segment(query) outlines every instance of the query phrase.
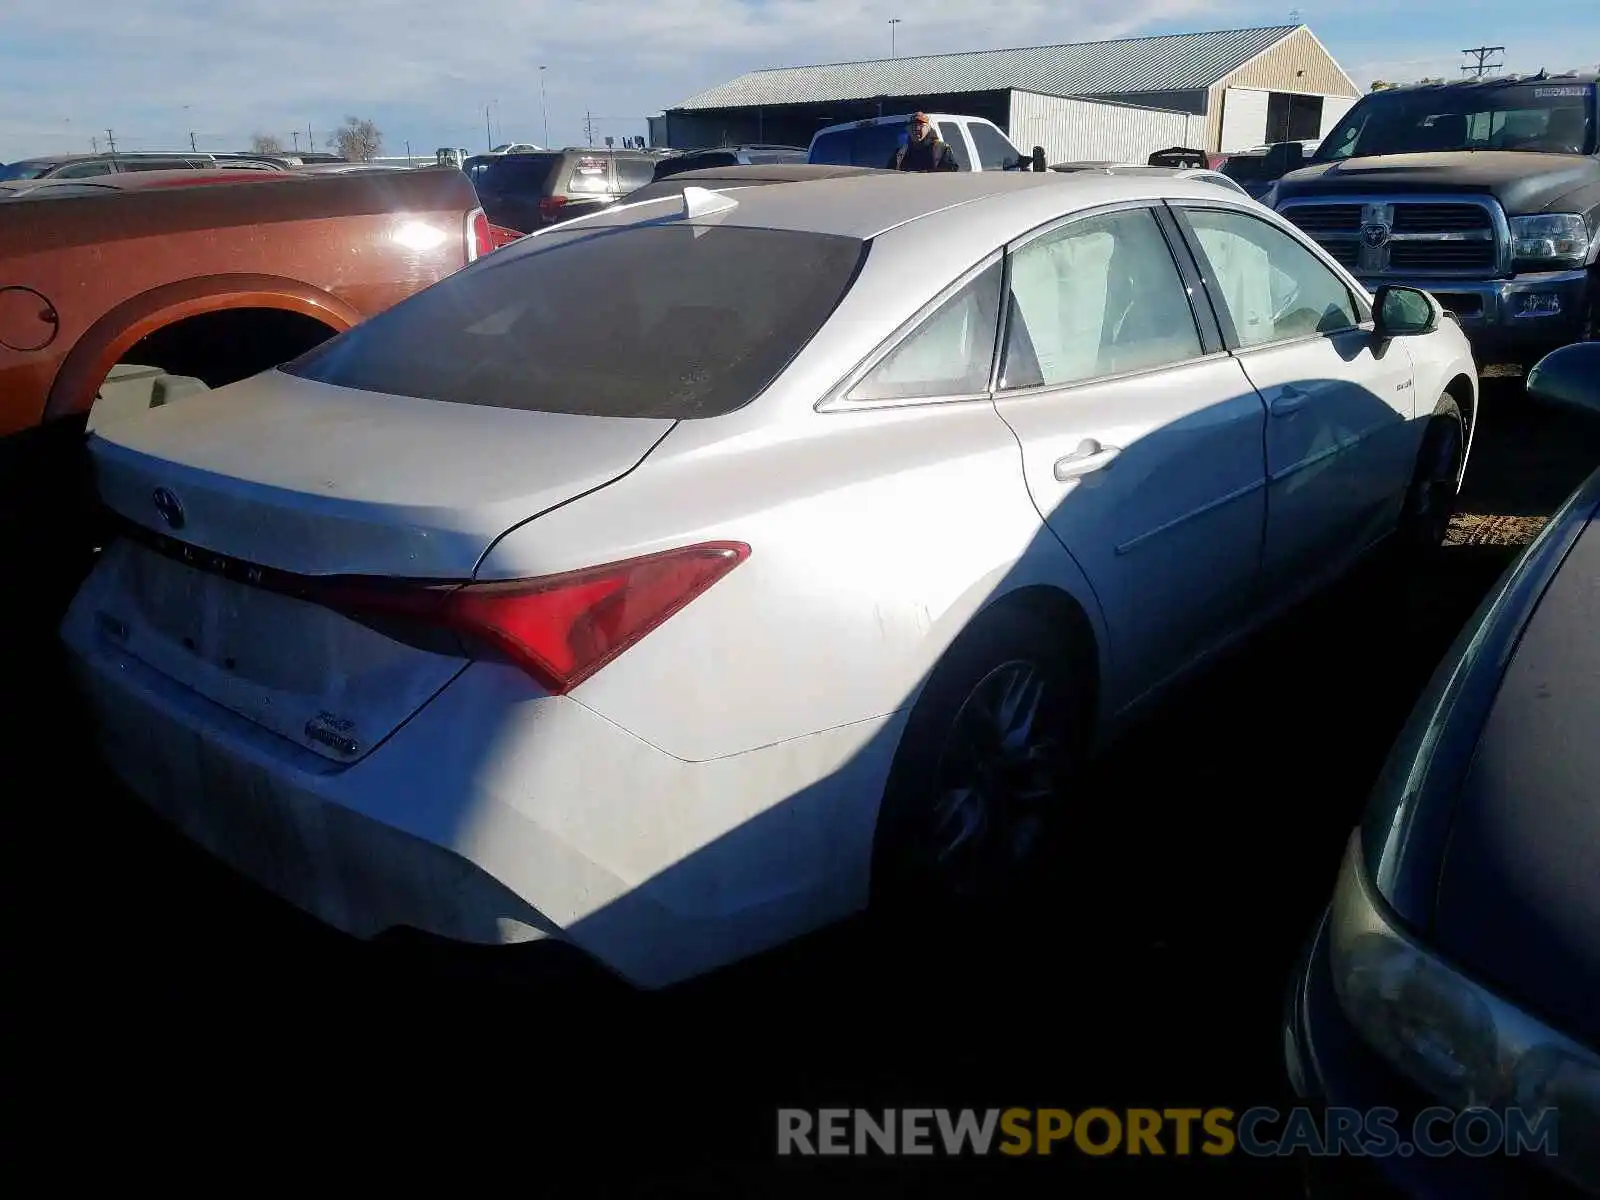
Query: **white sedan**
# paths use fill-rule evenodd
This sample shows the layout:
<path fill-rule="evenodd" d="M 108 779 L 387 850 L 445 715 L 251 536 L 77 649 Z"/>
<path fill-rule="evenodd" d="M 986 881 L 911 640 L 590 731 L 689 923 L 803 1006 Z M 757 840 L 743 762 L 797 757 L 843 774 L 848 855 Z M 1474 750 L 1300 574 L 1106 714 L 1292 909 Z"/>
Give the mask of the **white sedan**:
<path fill-rule="evenodd" d="M 102 498 L 124 524 L 73 603 L 62 632 L 98 718 L 101 751 L 131 788 L 211 852 L 298 906 L 359 938 L 405 928 L 474 943 L 564 941 L 638 986 L 664 986 L 788 940 L 880 900 L 985 896 L 1038 864 L 1042 832 L 1075 816 L 1070 777 L 1088 753 L 1170 687 L 1394 533 L 1423 548 L 1440 542 L 1467 458 L 1478 393 L 1467 341 L 1426 293 L 1392 288 L 1375 299 L 1291 224 L 1205 181 L 996 173 L 854 177 L 675 196 L 616 208 L 515 243 L 275 371 L 98 429 L 90 442 Z"/>

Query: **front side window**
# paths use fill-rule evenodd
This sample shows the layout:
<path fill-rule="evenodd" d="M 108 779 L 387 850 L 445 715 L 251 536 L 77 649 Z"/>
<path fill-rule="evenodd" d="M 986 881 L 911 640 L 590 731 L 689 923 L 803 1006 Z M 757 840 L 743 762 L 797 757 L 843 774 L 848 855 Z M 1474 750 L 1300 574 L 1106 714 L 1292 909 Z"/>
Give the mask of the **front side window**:
<path fill-rule="evenodd" d="M 1360 317 L 1350 291 L 1334 272 L 1291 236 L 1267 222 L 1244 213 L 1210 209 L 1186 209 L 1187 217 L 1219 287 L 1241 347 L 1341 331 L 1358 325 Z"/>
<path fill-rule="evenodd" d="M 1005 170 L 1015 165 L 1021 156 L 1017 150 L 993 127 L 988 124 L 974 121 L 968 125 L 983 170 Z"/>
<path fill-rule="evenodd" d="M 1012 254 L 1008 325 L 1002 387 L 1007 389 L 1068 384 L 1180 362 L 1200 355 L 1203 349 L 1184 285 L 1153 211 L 1140 209 L 1081 219 L 1027 244 Z"/>
<path fill-rule="evenodd" d="M 761 393 L 823 326 L 853 282 L 866 247 L 859 239 L 803 232 L 672 223 L 574 229 L 530 237 L 442 280 L 282 367 L 290 375 L 342 387 L 447 402 L 589 416 L 690 419 L 719 416 L 742 407 Z"/>
<path fill-rule="evenodd" d="M 50 178 L 70 179 L 96 177 L 113 173 L 113 166 L 109 160 L 93 160 L 67 166 L 53 173 Z"/>
<path fill-rule="evenodd" d="M 1002 265 L 998 261 L 947 299 L 849 392 L 850 400 L 884 400 L 969 395 L 984 392 L 988 389 L 997 332 L 1002 273 Z"/>

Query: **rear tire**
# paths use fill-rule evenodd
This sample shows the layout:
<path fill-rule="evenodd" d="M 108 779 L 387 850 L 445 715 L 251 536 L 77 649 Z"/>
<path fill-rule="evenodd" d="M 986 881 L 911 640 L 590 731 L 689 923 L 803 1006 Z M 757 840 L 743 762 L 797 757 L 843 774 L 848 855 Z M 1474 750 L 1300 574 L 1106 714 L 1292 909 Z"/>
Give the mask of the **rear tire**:
<path fill-rule="evenodd" d="M 1071 787 L 1086 755 L 1089 727 L 1082 673 L 1083 651 L 1041 618 L 1020 607 L 1004 605 L 981 614 L 946 652 L 916 703 L 899 746 L 879 814 L 872 866 L 872 907 L 880 914 L 915 914 L 919 925 L 927 922 L 931 909 L 967 910 L 1004 899 L 1036 879 L 1057 838 Z"/>
<path fill-rule="evenodd" d="M 1455 513 L 1464 466 L 1466 439 L 1466 425 L 1458 402 L 1448 393 L 1440 398 L 1426 429 L 1396 531 L 1398 545 L 1408 558 L 1424 558 L 1436 552 L 1444 543 L 1450 522 Z"/>

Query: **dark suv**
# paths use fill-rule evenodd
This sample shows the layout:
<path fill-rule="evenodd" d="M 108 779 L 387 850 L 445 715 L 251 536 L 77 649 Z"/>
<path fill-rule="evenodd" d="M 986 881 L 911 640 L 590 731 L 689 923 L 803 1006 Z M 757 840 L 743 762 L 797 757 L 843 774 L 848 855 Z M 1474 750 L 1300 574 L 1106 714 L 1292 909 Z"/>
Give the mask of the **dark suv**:
<path fill-rule="evenodd" d="M 658 157 L 645 152 L 587 148 L 532 153 L 474 156 L 463 164 L 490 221 L 524 234 L 608 207 L 626 194 L 651 182 Z"/>
<path fill-rule="evenodd" d="M 683 151 L 658 160 L 655 165 L 655 179 L 659 180 L 684 172 L 738 166 L 760 166 L 789 163 L 802 164 L 807 162 L 808 152 L 806 148 L 775 145 L 752 144 L 747 145 Z"/>

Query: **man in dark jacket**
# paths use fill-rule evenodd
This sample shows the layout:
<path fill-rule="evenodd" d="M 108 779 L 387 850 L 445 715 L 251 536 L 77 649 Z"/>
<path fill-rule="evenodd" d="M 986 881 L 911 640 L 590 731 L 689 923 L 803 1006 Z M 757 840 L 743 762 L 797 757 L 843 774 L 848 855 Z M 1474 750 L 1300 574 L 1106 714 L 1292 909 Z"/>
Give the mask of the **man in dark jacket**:
<path fill-rule="evenodd" d="M 960 167 L 949 145 L 936 135 L 926 114 L 920 112 L 913 115 L 908 124 L 908 141 L 897 149 L 889 164 L 890 169 L 921 172 L 958 171 Z"/>

